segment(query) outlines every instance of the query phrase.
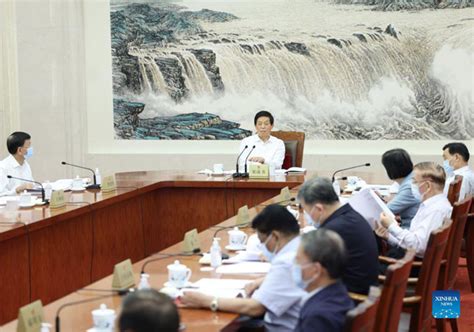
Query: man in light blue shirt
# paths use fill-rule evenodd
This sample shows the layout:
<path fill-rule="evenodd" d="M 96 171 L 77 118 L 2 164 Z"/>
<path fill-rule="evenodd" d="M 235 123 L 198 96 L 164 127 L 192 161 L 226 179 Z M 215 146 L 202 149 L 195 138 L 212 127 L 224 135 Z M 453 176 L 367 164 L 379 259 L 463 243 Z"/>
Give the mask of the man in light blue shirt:
<path fill-rule="evenodd" d="M 261 249 L 267 260 L 271 262 L 271 267 L 267 275 L 263 278 L 255 280 L 246 286 L 246 293 L 251 298 L 224 298 L 214 297 L 195 292 L 185 292 L 180 301 L 187 306 L 197 308 L 209 308 L 214 311 L 218 310 L 237 313 L 254 317 L 264 316 L 264 324 L 266 329 L 270 331 L 291 331 L 296 327 L 301 307 L 300 301 L 306 293 L 294 283 L 291 271 L 300 242 L 299 235 L 299 225 L 294 216 L 285 208 L 279 205 L 269 205 L 252 221 L 252 226 L 256 231 L 261 243 Z"/>
<path fill-rule="evenodd" d="M 413 164 L 409 155 L 404 149 L 392 149 L 384 153 L 382 157 L 382 163 L 386 170 L 388 177 L 399 184 L 398 192 L 387 204 L 388 208 L 396 215 L 400 215 L 400 226 L 405 229 L 408 229 L 413 218 L 419 209 L 420 201 L 414 197 L 411 188 L 413 172 Z"/>

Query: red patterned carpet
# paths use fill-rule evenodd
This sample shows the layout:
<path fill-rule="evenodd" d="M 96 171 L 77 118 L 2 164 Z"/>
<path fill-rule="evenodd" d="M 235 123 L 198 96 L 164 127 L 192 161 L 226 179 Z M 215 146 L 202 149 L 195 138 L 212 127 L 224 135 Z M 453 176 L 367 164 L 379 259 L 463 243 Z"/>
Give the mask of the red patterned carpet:
<path fill-rule="evenodd" d="M 461 315 L 458 321 L 458 327 L 460 332 L 474 332 L 474 293 L 472 293 L 470 288 L 468 275 L 466 267 L 459 267 L 457 273 L 457 280 L 454 289 L 456 290 L 460 290 L 461 294 Z M 461 259 L 460 263 L 465 266 L 465 259 Z"/>

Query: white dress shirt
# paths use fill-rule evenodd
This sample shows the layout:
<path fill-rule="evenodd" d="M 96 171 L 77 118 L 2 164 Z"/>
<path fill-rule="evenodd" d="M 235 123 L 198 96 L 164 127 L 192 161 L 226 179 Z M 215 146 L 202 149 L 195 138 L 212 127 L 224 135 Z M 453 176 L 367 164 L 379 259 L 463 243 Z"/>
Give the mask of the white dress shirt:
<path fill-rule="evenodd" d="M 284 332 L 293 331 L 297 324 L 301 306 L 301 299 L 305 296 L 306 292 L 300 288 L 294 283 L 291 270 L 300 241 L 300 237 L 296 237 L 286 244 L 276 255 L 271 262 L 271 268 L 259 288 L 253 293 L 252 298 L 256 300 L 266 308 L 264 319 L 265 326 L 267 331 L 278 332 Z"/>
<path fill-rule="evenodd" d="M 451 217 L 452 207 L 444 194 L 438 194 L 422 202 L 418 211 L 412 220 L 409 229 L 403 229 L 395 222 L 388 227 L 390 244 L 399 246 L 405 249 L 410 248 L 414 248 L 416 251 L 416 256 L 423 257 L 426 249 L 431 232 L 441 226 L 445 218 Z"/>
<path fill-rule="evenodd" d="M 250 153 L 249 157 L 261 157 L 265 159 L 264 164 L 271 164 L 275 166 L 275 169 L 280 169 L 283 163 L 285 155 L 285 146 L 283 141 L 275 137 L 271 136 L 269 138 L 266 142 L 262 141 L 257 134 L 245 138 L 241 141 L 240 145 L 239 154 L 243 151 L 246 145 L 248 146 L 247 150 L 244 152 L 239 160 L 239 168 L 243 168 L 245 164 L 245 159 L 252 148 L 255 144 L 255 149 Z"/>
<path fill-rule="evenodd" d="M 0 196 L 16 195 L 16 188 L 21 185 L 26 182 L 14 179 L 8 179 L 7 175 L 33 180 L 31 169 L 29 165 L 25 159 L 24 163 L 21 166 L 13 156 L 14 155 L 10 155 L 0 162 Z"/>
<path fill-rule="evenodd" d="M 449 186 L 454 179 L 457 174 L 463 177 L 459 197 L 459 201 L 463 200 L 467 195 L 474 195 L 474 173 L 467 165 L 454 171 L 454 175 L 447 178 L 444 190 L 444 194 L 447 195 L 449 188 Z"/>

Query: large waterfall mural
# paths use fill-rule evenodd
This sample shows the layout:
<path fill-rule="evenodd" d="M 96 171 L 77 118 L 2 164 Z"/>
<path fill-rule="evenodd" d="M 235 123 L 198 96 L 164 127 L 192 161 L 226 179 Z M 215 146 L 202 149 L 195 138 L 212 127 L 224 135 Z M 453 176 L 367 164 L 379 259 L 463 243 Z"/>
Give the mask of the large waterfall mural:
<path fill-rule="evenodd" d="M 396 139 L 472 139 L 474 135 L 474 9 L 465 1 L 427 3 L 420 0 L 404 2 L 398 0 L 341 2 L 305 0 L 209 0 L 169 1 L 111 0 L 111 19 L 115 132 L 118 139 L 240 139 L 252 133 L 254 112 L 265 108 L 276 115 L 276 129 L 306 131 L 307 139 L 324 140 L 360 139 L 365 140 Z"/>

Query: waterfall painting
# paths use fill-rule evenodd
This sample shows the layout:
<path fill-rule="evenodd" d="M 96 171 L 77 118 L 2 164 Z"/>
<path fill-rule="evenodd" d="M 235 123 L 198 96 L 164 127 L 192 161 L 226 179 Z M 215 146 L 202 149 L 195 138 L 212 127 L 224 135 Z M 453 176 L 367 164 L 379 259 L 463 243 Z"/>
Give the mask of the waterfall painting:
<path fill-rule="evenodd" d="M 427 140 L 438 139 L 469 140 L 474 138 L 474 9 L 470 0 L 183 0 L 110 0 L 115 139 L 134 140 L 239 140 L 253 133 L 253 116 L 258 110 L 267 109 L 275 115 L 275 129 L 304 131 L 308 140 Z"/>

